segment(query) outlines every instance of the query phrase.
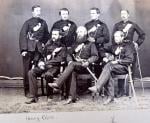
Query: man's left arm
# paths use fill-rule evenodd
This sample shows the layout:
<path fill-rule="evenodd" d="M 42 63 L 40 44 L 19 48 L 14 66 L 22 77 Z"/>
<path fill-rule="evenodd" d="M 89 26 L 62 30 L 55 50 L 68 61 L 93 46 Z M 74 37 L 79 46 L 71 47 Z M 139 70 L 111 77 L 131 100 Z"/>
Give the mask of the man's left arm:
<path fill-rule="evenodd" d="M 138 45 L 139 46 L 144 42 L 145 38 L 145 34 L 143 30 L 136 24 L 134 25 L 135 27 L 135 31 L 137 32 L 138 36 L 138 38 L 136 42 Z"/>

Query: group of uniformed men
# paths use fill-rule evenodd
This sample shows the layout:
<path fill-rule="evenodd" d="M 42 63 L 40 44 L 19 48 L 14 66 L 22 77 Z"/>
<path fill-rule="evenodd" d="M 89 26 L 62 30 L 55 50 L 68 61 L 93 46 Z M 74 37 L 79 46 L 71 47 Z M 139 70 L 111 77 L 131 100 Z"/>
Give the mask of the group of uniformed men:
<path fill-rule="evenodd" d="M 32 7 L 32 18 L 26 21 L 21 29 L 19 41 L 20 45 L 20 50 L 23 60 L 23 64 L 24 88 L 25 96 L 32 99 L 26 103 L 28 104 L 35 103 L 38 101 L 38 82 L 37 77 L 44 75 L 46 82 L 46 86 L 48 98 L 53 98 L 53 90 L 60 89 L 64 83 L 70 84 L 68 90 L 69 92 L 68 99 L 66 103 L 68 104 L 77 101 L 77 75 L 84 73 L 88 73 L 89 68 L 90 64 L 104 62 L 102 71 L 97 81 L 96 85 L 89 87 L 89 91 L 96 92 L 100 92 L 103 86 L 108 82 L 108 98 L 104 104 L 107 104 L 113 101 L 115 95 L 114 92 L 114 83 L 113 74 L 126 74 L 128 65 L 133 64 L 136 60 L 135 56 L 136 52 L 135 48 L 138 48 L 143 42 L 145 38 L 145 34 L 138 25 L 130 21 L 129 20 L 129 14 L 128 10 L 121 10 L 121 15 L 122 21 L 114 25 L 111 39 L 112 45 L 108 47 L 104 45 L 110 41 L 109 31 L 107 25 L 103 22 L 99 20 L 100 12 L 99 8 L 91 8 L 90 11 L 91 21 L 87 22 L 84 26 L 79 26 L 78 29 L 74 22 L 69 20 L 69 10 L 65 8 L 60 9 L 59 14 L 61 19 L 53 24 L 53 25 L 49 33 L 48 28 L 46 21 L 40 18 L 41 12 L 41 8 L 38 4 Z M 60 66 L 62 62 L 67 63 L 65 69 L 61 75 L 54 82 L 54 78 L 58 75 L 60 71 Z M 124 84 L 121 80 L 118 84 L 119 91 L 118 92 L 118 96 L 122 96 L 124 93 Z M 135 31 L 138 35 L 137 41 L 133 41 Z M 111 58 L 107 57 L 110 53 Z"/>

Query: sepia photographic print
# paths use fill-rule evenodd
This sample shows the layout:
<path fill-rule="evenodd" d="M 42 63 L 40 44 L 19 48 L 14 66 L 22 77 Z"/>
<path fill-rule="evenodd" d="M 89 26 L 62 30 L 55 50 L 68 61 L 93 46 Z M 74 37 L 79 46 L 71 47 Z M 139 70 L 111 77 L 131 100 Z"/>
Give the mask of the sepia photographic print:
<path fill-rule="evenodd" d="M 149 68 L 150 58 L 149 54 L 150 22 L 149 16 L 150 8 L 150 0 L 29 0 L 0 0 L 0 122 L 5 123 L 46 123 L 51 122 L 58 123 L 62 122 L 69 123 L 79 122 L 92 123 L 149 123 L 150 103 L 150 72 Z"/>

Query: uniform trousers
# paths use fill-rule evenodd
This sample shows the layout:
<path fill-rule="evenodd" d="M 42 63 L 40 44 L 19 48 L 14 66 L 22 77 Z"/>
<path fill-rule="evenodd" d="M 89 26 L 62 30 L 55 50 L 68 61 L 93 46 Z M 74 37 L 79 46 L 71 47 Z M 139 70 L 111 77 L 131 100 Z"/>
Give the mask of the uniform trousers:
<path fill-rule="evenodd" d="M 101 90 L 104 85 L 108 82 L 108 95 L 113 98 L 114 98 L 114 81 L 115 83 L 113 76 L 116 75 L 126 74 L 127 72 L 127 66 L 119 64 L 113 64 L 110 62 L 108 63 L 104 66 L 104 67 L 100 76 L 98 79 L 97 83 L 96 85 L 99 91 Z"/>
<path fill-rule="evenodd" d="M 53 78 L 58 75 L 60 69 L 59 66 L 50 66 L 52 67 L 46 70 L 43 70 L 37 67 L 36 66 L 33 70 L 32 68 L 28 73 L 29 79 L 29 87 L 30 93 L 33 97 L 37 97 L 38 95 L 38 82 L 37 77 L 40 77 L 43 73 L 46 81 L 47 96 L 52 96 L 53 94 L 53 89 L 48 86 L 48 83 L 52 83 L 53 82 Z"/>

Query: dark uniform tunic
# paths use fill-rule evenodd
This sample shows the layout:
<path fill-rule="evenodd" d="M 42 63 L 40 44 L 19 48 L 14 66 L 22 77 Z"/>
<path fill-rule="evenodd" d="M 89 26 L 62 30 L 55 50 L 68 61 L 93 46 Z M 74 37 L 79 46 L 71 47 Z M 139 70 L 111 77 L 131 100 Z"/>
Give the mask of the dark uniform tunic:
<path fill-rule="evenodd" d="M 24 23 L 22 28 L 20 32 L 19 42 L 20 46 L 20 52 L 26 51 L 27 52 L 26 56 L 23 57 L 23 66 L 24 72 L 23 70 L 24 82 L 24 87 L 25 95 L 28 94 L 29 90 L 29 84 L 27 72 L 31 69 L 33 61 L 35 64 L 38 60 L 42 52 L 42 42 L 44 45 L 47 41 L 49 37 L 49 35 L 48 28 L 46 23 L 43 19 L 39 18 L 32 17 Z M 38 27 L 37 26 L 41 27 L 36 30 L 34 30 L 34 27 Z"/>
<path fill-rule="evenodd" d="M 85 67 L 83 67 L 81 62 L 75 60 L 75 57 L 78 57 L 85 60 L 86 61 L 90 62 L 88 63 L 90 64 L 96 61 L 97 59 L 98 61 L 98 52 L 96 48 L 95 43 L 90 42 L 84 39 L 82 40 L 85 40 L 83 47 L 79 52 L 75 53 L 75 49 L 77 48 L 80 43 L 77 46 L 76 44 L 72 52 L 68 57 L 67 60 L 69 61 L 67 62 L 72 61 L 65 70 L 62 74 L 58 79 L 56 82 L 57 83 L 59 87 L 61 87 L 63 83 L 67 82 L 66 80 L 70 78 L 70 92 L 69 92 L 71 97 L 72 97 L 73 100 L 76 99 L 76 93 L 77 83 L 76 79 L 77 74 L 80 74 L 87 73 L 87 71 Z"/>
<path fill-rule="evenodd" d="M 60 31 L 60 35 L 62 36 L 61 40 L 63 44 L 67 47 L 70 47 L 74 44 L 76 36 L 76 31 L 77 27 L 75 23 L 69 20 L 60 20 L 56 22 L 55 22 L 52 27 L 51 31 L 51 33 L 53 29 L 59 29 Z M 69 31 L 64 31 L 63 28 L 64 26 L 68 26 L 69 27 Z"/>
<path fill-rule="evenodd" d="M 86 26 L 87 30 L 90 30 L 94 25 L 95 27 L 96 25 L 97 29 L 96 31 L 89 34 L 90 36 L 94 37 L 96 46 L 98 50 L 100 57 L 103 57 L 104 50 L 103 47 L 104 49 L 104 44 L 108 43 L 109 41 L 109 31 L 107 25 L 99 20 L 92 20 L 90 21 L 85 24 L 85 28 Z"/>
<path fill-rule="evenodd" d="M 40 67 L 35 67 L 34 69 L 30 70 L 28 75 L 29 75 L 30 92 L 32 96 L 33 95 L 35 98 L 37 95 L 38 90 L 37 83 L 38 83 L 36 78 L 39 76 L 41 76 L 43 73 L 45 76 L 46 82 L 47 82 L 46 86 L 47 90 L 47 94 L 48 96 L 52 96 L 53 92 L 52 88 L 49 88 L 48 84 L 49 82 L 51 83 L 53 82 L 53 78 L 57 76 L 59 73 L 61 61 L 62 62 L 64 61 L 66 57 L 65 58 L 66 54 L 66 49 L 60 42 L 60 40 L 59 40 L 55 42 L 51 41 L 49 41 L 46 45 L 44 50 L 45 52 L 45 56 L 50 55 L 52 55 L 52 53 L 56 48 L 60 48 L 61 46 L 61 50 L 54 55 L 56 56 L 52 56 L 49 60 L 45 61 L 45 68 L 44 70 L 39 68 Z"/>
<path fill-rule="evenodd" d="M 82 42 L 81 41 L 77 41 L 75 45 L 72 47 L 72 51 L 71 51 L 70 55 L 68 55 L 67 59 L 68 63 L 70 61 L 75 61 L 74 57 L 75 58 L 78 57 L 82 59 L 87 60 L 90 64 L 95 62 L 98 58 L 98 55 L 96 47 L 94 43 L 90 42 L 85 38 L 79 40 L 82 40 Z M 76 50 L 76 48 L 82 43 L 83 43 L 83 46 L 79 52 L 74 51 Z"/>
<path fill-rule="evenodd" d="M 62 44 L 60 40 L 59 40 L 54 42 L 52 41 L 48 41 L 45 47 L 44 52 L 46 53 L 44 53 L 46 56 L 52 54 L 53 51 L 57 48 L 61 47 L 60 53 L 59 51 L 54 57 L 52 55 L 52 58 L 45 63 L 48 64 L 56 64 L 54 65 L 61 64 L 59 63 L 66 60 L 66 49 L 64 44 Z"/>
<path fill-rule="evenodd" d="M 29 52 L 27 51 L 35 51 L 36 49 L 37 48 L 40 53 L 42 50 L 42 43 L 44 43 L 44 45 L 47 41 L 49 37 L 49 35 L 48 28 L 46 23 L 43 19 L 39 18 L 32 17 L 32 18 L 26 21 L 23 26 L 21 30 L 19 40 L 20 46 L 20 50 L 21 52 L 25 51 Z M 32 29 L 40 23 L 41 25 L 41 27 L 36 31 L 35 31 Z M 30 38 L 28 37 L 32 37 L 32 41 Z M 38 41 L 35 41 L 36 40 Z"/>
<path fill-rule="evenodd" d="M 125 23 L 123 21 L 119 21 L 121 22 L 115 24 L 113 29 L 112 38 L 112 42 L 114 45 L 114 33 L 117 31 L 123 31 L 123 30 L 126 26 L 128 24 L 132 24 L 131 28 L 129 28 L 128 32 L 125 33 L 125 40 L 132 41 L 134 41 L 134 37 L 135 31 L 138 35 L 138 40 L 137 38 L 136 43 L 140 46 L 143 42 L 145 39 L 145 34 L 141 28 L 136 24 L 134 22 L 128 21 Z"/>

